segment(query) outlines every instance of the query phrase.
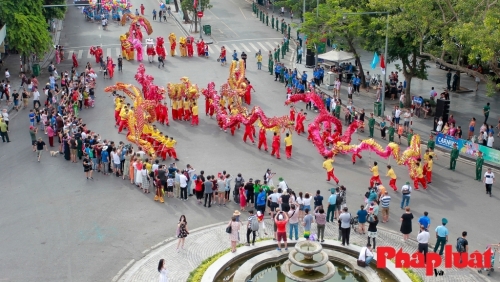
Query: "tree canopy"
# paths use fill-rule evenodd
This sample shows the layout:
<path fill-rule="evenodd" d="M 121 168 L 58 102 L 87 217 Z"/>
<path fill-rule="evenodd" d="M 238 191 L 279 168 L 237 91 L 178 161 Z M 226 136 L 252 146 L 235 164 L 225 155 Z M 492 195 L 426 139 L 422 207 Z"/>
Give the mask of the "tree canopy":
<path fill-rule="evenodd" d="M 21 1 L 7 0 L 2 0 L 0 3 L 0 17 L 5 24 L 7 24 L 7 41 L 11 49 L 15 49 L 25 56 L 33 52 L 38 54 L 42 54 L 49 50 L 50 45 L 52 42 L 48 29 L 48 25 L 42 12 L 42 5 L 43 1 L 39 0 L 25 0 Z"/>
<path fill-rule="evenodd" d="M 62 7 L 51 7 L 43 8 L 42 11 L 44 16 L 46 20 L 59 19 L 63 19 L 65 15 L 67 9 L 66 5 Z M 44 5 L 62 5 L 66 4 L 66 0 L 43 0 Z"/>
<path fill-rule="evenodd" d="M 183 17 L 185 22 L 189 22 L 191 21 L 189 18 L 189 13 L 192 13 L 195 21 L 195 32 L 197 32 L 198 25 L 197 27 L 198 18 L 195 13 L 197 12 L 197 8 L 195 9 L 193 5 L 193 1 L 191 0 L 182 0 L 181 3 L 181 7 L 184 14 Z M 201 11 L 205 11 L 214 7 L 210 4 L 210 0 L 198 0 L 199 7 Z"/>

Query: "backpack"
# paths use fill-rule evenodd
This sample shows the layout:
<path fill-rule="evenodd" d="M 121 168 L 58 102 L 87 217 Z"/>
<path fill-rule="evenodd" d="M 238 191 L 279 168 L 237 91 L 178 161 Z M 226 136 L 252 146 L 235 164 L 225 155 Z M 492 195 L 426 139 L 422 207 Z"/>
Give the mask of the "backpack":
<path fill-rule="evenodd" d="M 254 216 L 254 217 L 251 221 L 250 225 L 250 229 L 253 231 L 258 231 L 259 229 L 259 224 L 256 216 Z"/>
<path fill-rule="evenodd" d="M 52 73 L 53 72 L 53 68 L 52 65 L 49 65 L 48 68 L 48 72 Z"/>
<path fill-rule="evenodd" d="M 238 189 L 239 189 L 239 188 L 243 182 L 244 181 L 242 177 L 236 177 L 235 180 L 235 188 Z"/>
<path fill-rule="evenodd" d="M 337 206 L 341 205 L 344 199 L 341 192 L 338 194 L 337 193 L 336 201 L 336 205 L 339 205 Z"/>
<path fill-rule="evenodd" d="M 368 191 L 364 194 L 365 198 L 367 198 L 368 199 L 370 195 L 370 191 Z"/>
<path fill-rule="evenodd" d="M 458 240 L 457 241 L 456 248 L 457 252 L 461 253 L 465 252 L 465 248 L 464 243 L 465 243 L 465 239 L 461 237 L 460 237 L 456 239 Z"/>
<path fill-rule="evenodd" d="M 410 190 L 408 185 L 404 185 L 402 189 L 402 193 L 403 195 L 408 194 L 410 194 Z"/>

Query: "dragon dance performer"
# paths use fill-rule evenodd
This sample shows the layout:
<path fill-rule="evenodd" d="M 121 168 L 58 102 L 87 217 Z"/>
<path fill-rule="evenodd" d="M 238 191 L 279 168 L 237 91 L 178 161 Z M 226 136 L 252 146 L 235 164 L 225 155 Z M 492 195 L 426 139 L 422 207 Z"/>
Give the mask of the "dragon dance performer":
<path fill-rule="evenodd" d="M 114 71 L 115 65 L 111 57 L 108 56 L 107 59 L 107 68 L 108 74 L 110 79 L 112 79 L 114 75 Z"/>
<path fill-rule="evenodd" d="M 388 170 L 386 176 L 389 176 L 390 178 L 389 186 L 395 191 L 397 191 L 397 187 L 396 184 L 397 177 L 394 171 L 390 165 L 387 165 Z"/>
<path fill-rule="evenodd" d="M 129 110 L 127 106 L 124 106 L 120 112 L 119 116 L 120 116 L 118 133 L 121 133 L 124 127 L 127 127 L 128 129 L 128 124 Z"/>
<path fill-rule="evenodd" d="M 247 84 L 245 90 L 245 103 L 249 105 L 251 104 L 251 91 L 252 89 L 254 93 L 255 91 L 254 87 L 249 83 L 251 82 L 247 80 Z"/>
<path fill-rule="evenodd" d="M 420 162 L 417 162 L 416 164 L 417 168 L 416 175 L 414 181 L 414 189 L 417 190 L 419 189 L 419 183 L 423 185 L 424 190 L 427 189 L 427 183 L 424 176 L 423 172 L 423 168 Z"/>
<path fill-rule="evenodd" d="M 287 159 L 291 159 L 292 153 L 292 138 L 291 133 L 286 133 L 286 137 L 284 139 L 285 147 L 285 151 Z"/>
<path fill-rule="evenodd" d="M 290 113 L 289 117 L 292 122 L 295 122 L 295 116 L 296 110 L 294 106 L 292 104 L 290 107 Z"/>
<path fill-rule="evenodd" d="M 191 102 L 186 98 L 183 103 L 183 107 L 184 115 L 183 120 L 185 121 L 189 121 L 191 118 Z"/>
<path fill-rule="evenodd" d="M 375 183 L 382 184 L 382 182 L 379 175 L 378 163 L 375 161 L 373 165 L 374 166 L 370 166 L 370 171 L 372 172 L 372 176 L 370 179 L 370 187 L 374 187 L 374 185 Z"/>
<path fill-rule="evenodd" d="M 94 47 L 93 45 L 90 50 L 90 55 L 93 55 L 95 57 L 96 61 L 96 63 L 100 63 L 100 59 L 103 53 L 103 52 L 100 46 Z"/>
<path fill-rule="evenodd" d="M 192 36 L 188 36 L 186 41 L 187 51 L 188 57 L 193 57 L 193 48 L 194 38 Z"/>
<path fill-rule="evenodd" d="M 179 118 L 177 117 L 179 117 L 178 113 L 177 100 L 174 99 L 172 102 L 172 119 L 174 120 L 178 120 Z"/>
<path fill-rule="evenodd" d="M 115 111 L 114 115 L 116 124 L 118 124 L 120 116 L 119 115 L 121 110 L 123 106 L 124 101 L 122 97 L 119 95 L 118 94 L 114 101 L 115 105 Z"/>
<path fill-rule="evenodd" d="M 205 96 L 205 113 L 207 117 L 209 114 L 210 100 L 211 99 L 207 97 L 209 96 Z"/>
<path fill-rule="evenodd" d="M 182 99 L 178 99 L 180 100 L 177 100 L 177 112 L 178 114 L 177 119 L 179 120 L 183 120 L 184 114 L 183 100 Z"/>
<path fill-rule="evenodd" d="M 177 161 L 179 161 L 175 148 L 175 146 L 177 143 L 177 141 L 172 138 L 174 137 L 170 137 L 166 143 L 166 147 L 168 151 L 167 151 L 170 157 L 174 158 Z"/>
<path fill-rule="evenodd" d="M 281 145 L 280 139 L 280 135 L 276 132 L 274 132 L 274 134 L 272 144 L 272 149 L 271 156 L 273 156 L 276 154 L 277 159 L 280 159 L 280 143 Z"/>
<path fill-rule="evenodd" d="M 253 124 L 248 123 L 250 124 L 245 125 L 245 130 L 243 138 L 243 140 L 246 144 L 247 137 L 250 138 L 250 142 L 251 140 L 254 145 L 255 143 L 253 136 L 253 132 L 255 131 Z"/>
<path fill-rule="evenodd" d="M 176 42 L 176 37 L 174 33 L 170 33 L 169 37 L 170 45 L 171 43 L 170 48 L 171 56 L 173 57 L 175 56 Z"/>
<path fill-rule="evenodd" d="M 264 145 L 264 148 L 266 152 L 268 151 L 268 147 L 267 143 L 266 132 L 267 132 L 265 128 L 262 127 L 259 131 L 259 134 L 258 141 L 259 139 L 258 148 L 260 150 L 262 145 Z"/>
<path fill-rule="evenodd" d="M 180 44 L 179 46 L 181 57 L 187 57 L 187 51 L 186 38 L 184 37 L 180 37 L 179 40 L 179 44 Z"/>
<path fill-rule="evenodd" d="M 326 170 L 327 174 L 327 180 L 325 181 L 330 181 L 332 178 L 337 184 L 339 183 L 339 179 L 335 176 L 334 171 L 334 165 L 333 167 L 334 159 L 332 158 L 327 157 L 329 156 L 324 156 L 325 161 L 323 163 L 323 168 Z"/>
<path fill-rule="evenodd" d="M 306 119 L 307 115 L 308 114 L 303 112 L 303 109 L 301 109 L 301 110 L 297 116 L 295 130 L 296 131 L 298 135 L 305 132 L 304 125 L 303 123 Z"/>
<path fill-rule="evenodd" d="M 199 124 L 198 107 L 196 102 L 193 102 L 193 105 L 191 109 L 192 116 L 191 121 L 191 126 L 198 126 Z"/>

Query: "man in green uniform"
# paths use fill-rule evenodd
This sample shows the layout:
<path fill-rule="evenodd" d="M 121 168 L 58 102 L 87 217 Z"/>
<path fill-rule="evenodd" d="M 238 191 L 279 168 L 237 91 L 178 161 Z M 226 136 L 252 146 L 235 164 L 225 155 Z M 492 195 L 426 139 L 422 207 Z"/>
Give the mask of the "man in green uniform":
<path fill-rule="evenodd" d="M 482 167 L 484 163 L 483 155 L 481 151 L 479 151 L 478 154 L 478 156 L 476 160 L 476 176 L 475 180 L 481 181 L 482 177 Z"/>
<path fill-rule="evenodd" d="M 284 21 L 285 20 L 282 20 L 281 27 L 281 33 L 284 34 L 284 26 L 286 25 Z"/>
<path fill-rule="evenodd" d="M 407 135 L 408 146 L 412 145 L 411 144 L 411 141 L 414 134 L 413 129 L 410 129 L 410 131 Z"/>
<path fill-rule="evenodd" d="M 271 51 L 269 51 L 268 64 L 268 69 L 270 73 L 270 75 L 273 75 L 274 66 L 273 65 L 273 57 Z"/>
<path fill-rule="evenodd" d="M 292 25 L 288 24 L 288 38 L 290 39 L 291 38 L 290 33 L 291 35 L 291 26 Z"/>
<path fill-rule="evenodd" d="M 279 20 L 277 16 L 276 21 L 276 30 L 279 31 Z"/>
<path fill-rule="evenodd" d="M 256 18 L 259 18 L 259 15 L 260 9 L 257 9 L 256 7 L 256 13 L 255 11 L 256 15 Z"/>
<path fill-rule="evenodd" d="M 335 115 L 338 119 L 340 117 L 341 105 L 340 103 L 337 103 L 335 109 Z"/>
<path fill-rule="evenodd" d="M 435 148 L 435 146 L 434 135 L 431 134 L 429 139 L 427 143 L 427 148 L 430 149 L 434 150 Z"/>
<path fill-rule="evenodd" d="M 266 13 L 266 26 L 269 26 L 269 20 L 268 13 Z"/>
<path fill-rule="evenodd" d="M 279 45 L 278 46 L 276 52 L 277 61 L 280 62 L 280 55 L 279 57 L 281 49 Z"/>
<path fill-rule="evenodd" d="M 375 122 L 374 115 L 372 112 L 370 115 L 370 119 L 368 120 L 369 132 L 369 137 L 372 138 L 374 137 L 374 130 Z"/>
<path fill-rule="evenodd" d="M 274 61 L 278 61 L 279 57 L 278 53 L 279 51 L 278 52 L 279 48 L 279 44 L 278 46 L 278 51 L 275 47 L 274 52 Z"/>
<path fill-rule="evenodd" d="M 280 59 L 284 59 L 284 57 L 286 50 L 286 46 L 285 48 L 286 43 L 282 42 L 282 46 L 281 51 L 282 58 Z"/>
<path fill-rule="evenodd" d="M 457 158 L 458 160 L 459 153 L 456 142 L 453 145 L 453 149 L 451 150 L 450 157 L 450 170 L 455 170 L 456 164 Z"/>
<path fill-rule="evenodd" d="M 275 20 L 274 19 L 274 15 L 272 15 L 271 23 L 272 27 L 273 31 L 274 30 Z"/>
<path fill-rule="evenodd" d="M 290 52 L 289 51 L 290 37 L 289 36 L 285 39 L 286 41 L 286 52 Z"/>
<path fill-rule="evenodd" d="M 391 125 L 388 129 L 389 141 L 390 142 L 394 142 L 394 138 L 395 130 L 394 125 L 392 122 Z"/>

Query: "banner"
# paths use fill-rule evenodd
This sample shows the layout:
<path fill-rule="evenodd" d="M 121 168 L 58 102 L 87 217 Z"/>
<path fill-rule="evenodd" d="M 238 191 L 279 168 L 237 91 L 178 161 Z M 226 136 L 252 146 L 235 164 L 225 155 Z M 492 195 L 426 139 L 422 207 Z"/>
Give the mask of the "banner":
<path fill-rule="evenodd" d="M 481 151 L 483 154 L 484 161 L 488 163 L 500 166 L 500 151 L 498 150 L 474 143 L 470 141 L 453 137 L 442 133 L 436 134 L 436 146 L 438 146 L 450 150 L 453 148 L 453 144 L 457 143 L 457 147 L 460 155 L 468 157 L 474 159 L 476 159 L 478 151 Z"/>

